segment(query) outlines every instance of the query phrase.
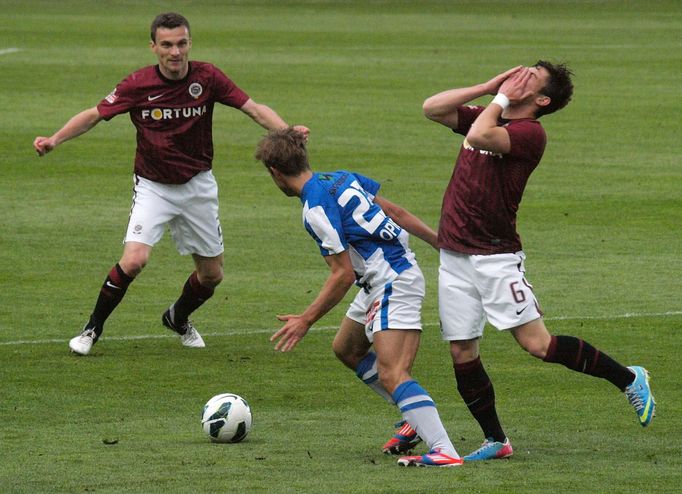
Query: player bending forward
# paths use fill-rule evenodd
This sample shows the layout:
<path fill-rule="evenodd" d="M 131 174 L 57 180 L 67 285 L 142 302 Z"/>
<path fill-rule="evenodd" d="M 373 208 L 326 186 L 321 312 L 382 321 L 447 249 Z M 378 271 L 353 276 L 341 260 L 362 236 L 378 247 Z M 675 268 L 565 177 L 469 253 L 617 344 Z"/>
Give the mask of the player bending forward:
<path fill-rule="evenodd" d="M 377 196 L 380 184 L 359 174 L 346 171 L 314 173 L 309 166 L 304 136 L 291 128 L 271 132 L 257 145 L 256 158 L 264 163 L 277 186 L 288 196 L 300 197 L 303 207 L 303 220 L 306 230 L 317 242 L 331 273 L 317 297 L 302 314 L 278 316 L 286 324 L 271 337 L 276 350 L 289 351 L 302 339 L 314 323 L 341 301 L 354 282 L 361 287 L 344 318 L 333 342 L 333 349 L 337 357 L 373 390 L 389 402 L 398 406 L 404 419 L 428 445 L 430 451 L 424 455 L 400 457 L 398 465 L 436 466 L 443 467 L 461 465 L 462 461 L 444 429 L 434 402 L 426 391 L 410 375 L 419 344 L 421 328 L 421 308 L 425 290 L 424 278 L 412 252 L 407 245 L 408 231 L 435 247 L 436 233 L 412 214 L 383 198 Z M 383 449 L 390 450 L 392 445 L 390 440 Z M 419 441 L 415 436 L 410 447 Z M 375 351 L 370 350 L 373 342 Z"/>

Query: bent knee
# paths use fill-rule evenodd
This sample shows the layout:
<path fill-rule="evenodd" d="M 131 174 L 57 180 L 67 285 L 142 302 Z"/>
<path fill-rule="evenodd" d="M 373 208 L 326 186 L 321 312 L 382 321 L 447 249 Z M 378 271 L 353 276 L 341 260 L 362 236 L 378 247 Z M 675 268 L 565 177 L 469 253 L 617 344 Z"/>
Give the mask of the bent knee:
<path fill-rule="evenodd" d="M 150 257 L 152 247 L 147 245 L 134 242 L 125 243 L 123 254 L 119 262 L 120 267 L 128 276 L 135 277 L 140 273 L 146 265 Z"/>
<path fill-rule="evenodd" d="M 450 352 L 454 364 L 463 364 L 475 360 L 479 355 L 479 339 L 465 340 L 454 340 L 450 342 Z"/>
<path fill-rule="evenodd" d="M 218 273 L 212 273 L 201 280 L 201 284 L 213 288 L 217 287 L 223 280 L 224 276 L 222 270 Z"/>
<path fill-rule="evenodd" d="M 347 367 L 350 369 L 355 371 L 357 368 L 364 355 L 356 353 L 351 351 L 345 346 L 339 345 L 336 341 L 332 343 L 332 349 L 337 359 Z"/>
<path fill-rule="evenodd" d="M 542 341 L 532 341 L 528 342 L 524 342 L 521 346 L 525 351 L 534 357 L 539 359 L 543 359 L 546 357 L 548 348 Z"/>
<path fill-rule="evenodd" d="M 197 276 L 199 283 L 203 286 L 210 288 L 215 288 L 222 282 L 224 277 L 224 273 L 222 267 L 215 267 L 214 269 L 199 271 L 197 272 Z"/>
<path fill-rule="evenodd" d="M 148 260 L 148 256 L 142 255 L 131 255 L 123 258 L 118 262 L 121 268 L 128 276 L 133 277 L 137 277 L 147 264 Z"/>
<path fill-rule="evenodd" d="M 346 345 L 343 345 L 335 339 L 332 343 L 332 349 L 337 359 L 345 363 L 347 352 L 345 346 Z"/>

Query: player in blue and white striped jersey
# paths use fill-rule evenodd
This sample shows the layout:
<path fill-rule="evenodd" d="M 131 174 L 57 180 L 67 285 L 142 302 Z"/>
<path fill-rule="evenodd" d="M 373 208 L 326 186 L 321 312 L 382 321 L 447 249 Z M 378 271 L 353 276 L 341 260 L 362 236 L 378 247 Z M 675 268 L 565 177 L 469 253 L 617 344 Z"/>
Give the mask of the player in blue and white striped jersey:
<path fill-rule="evenodd" d="M 316 173 L 303 187 L 300 197 L 303 204 L 303 220 L 306 229 L 317 242 L 323 256 L 327 256 L 348 250 L 356 277 L 356 283 L 369 292 L 373 286 L 383 285 L 393 280 L 401 273 L 417 265 L 415 258 L 407 243 L 407 233 L 403 230 L 373 202 L 380 185 L 371 179 L 358 174 L 345 171 L 338 171 L 331 173 Z"/>
<path fill-rule="evenodd" d="M 303 313 L 277 316 L 285 325 L 271 336 L 276 350 L 289 351 L 303 338 L 313 324 L 340 302 L 354 283 L 362 288 L 351 304 L 333 342 L 333 348 L 338 358 L 379 395 L 398 407 L 406 424 L 384 448 L 386 453 L 402 453 L 414 446 L 421 438 L 429 446 L 429 452 L 423 455 L 399 458 L 400 465 L 455 466 L 462 463 L 440 420 L 435 404 L 427 392 L 410 376 L 421 333 L 421 309 L 425 291 L 424 278 L 413 253 L 408 246 L 408 231 L 436 248 L 436 233 L 419 219 L 404 209 L 377 195 L 380 185 L 372 179 L 347 171 L 315 174 L 309 167 L 304 135 L 291 128 L 270 132 L 258 145 L 255 157 L 263 162 L 277 185 L 286 195 L 299 197 L 303 205 L 303 222 L 307 231 L 315 240 L 330 269 L 329 276 L 316 298 Z"/>

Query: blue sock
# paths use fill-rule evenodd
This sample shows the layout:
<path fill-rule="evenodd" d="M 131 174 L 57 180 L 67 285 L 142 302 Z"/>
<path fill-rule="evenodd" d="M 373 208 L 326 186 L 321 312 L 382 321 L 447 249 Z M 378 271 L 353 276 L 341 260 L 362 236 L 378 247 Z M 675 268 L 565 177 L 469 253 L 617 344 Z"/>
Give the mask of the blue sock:
<path fill-rule="evenodd" d="M 357 376 L 368 386 L 374 391 L 391 404 L 395 404 L 391 395 L 384 387 L 380 380 L 378 375 L 376 354 L 370 351 L 359 363 L 355 371 Z"/>

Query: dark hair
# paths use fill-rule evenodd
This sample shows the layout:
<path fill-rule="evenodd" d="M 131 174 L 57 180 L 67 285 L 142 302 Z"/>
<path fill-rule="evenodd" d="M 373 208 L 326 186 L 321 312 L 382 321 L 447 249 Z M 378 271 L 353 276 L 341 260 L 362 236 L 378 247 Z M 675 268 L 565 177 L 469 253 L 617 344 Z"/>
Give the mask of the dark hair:
<path fill-rule="evenodd" d="M 550 76 L 545 86 L 540 92 L 551 99 L 548 105 L 541 107 L 537 110 L 536 116 L 539 117 L 543 115 L 550 114 L 565 107 L 571 99 L 573 94 L 573 84 L 571 78 L 573 73 L 567 65 L 563 63 L 553 64 L 547 61 L 539 60 L 534 67 L 541 67 L 547 70 Z"/>
<path fill-rule="evenodd" d="M 156 40 L 155 38 L 157 29 L 160 28 L 173 29 L 182 26 L 186 27 L 189 34 L 190 30 L 189 21 L 185 17 L 180 14 L 172 12 L 166 12 L 158 15 L 153 21 L 151 25 L 151 38 L 154 43 Z"/>
<path fill-rule="evenodd" d="M 275 168 L 283 174 L 287 176 L 298 176 L 304 171 L 310 169 L 305 142 L 305 136 L 301 133 L 291 127 L 270 131 L 258 144 L 255 155 L 256 159 L 262 161 L 267 168 Z"/>

